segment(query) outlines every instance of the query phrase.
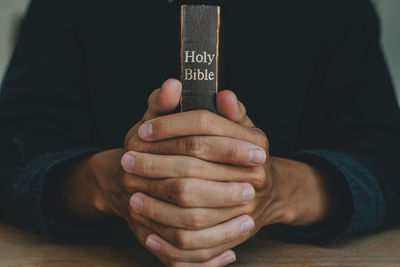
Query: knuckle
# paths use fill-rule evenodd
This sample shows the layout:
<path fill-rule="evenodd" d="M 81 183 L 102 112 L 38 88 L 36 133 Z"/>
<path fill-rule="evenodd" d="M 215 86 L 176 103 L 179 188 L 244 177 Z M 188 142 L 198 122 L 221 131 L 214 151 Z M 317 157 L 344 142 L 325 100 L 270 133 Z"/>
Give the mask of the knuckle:
<path fill-rule="evenodd" d="M 191 238 L 187 232 L 183 230 L 176 230 L 174 234 L 174 239 L 178 248 L 185 250 L 190 249 L 192 246 Z"/>
<path fill-rule="evenodd" d="M 260 167 L 253 167 L 251 173 L 249 180 L 249 183 L 253 185 L 257 189 L 265 187 L 267 184 L 267 177 L 265 168 L 262 166 L 258 166 Z"/>
<path fill-rule="evenodd" d="M 152 92 L 149 96 L 148 99 L 148 105 L 151 106 L 152 104 L 152 99 L 156 97 L 156 96 L 160 91 L 160 89 L 157 89 L 153 91 Z"/>
<path fill-rule="evenodd" d="M 292 225 L 295 223 L 296 219 L 296 211 L 293 209 L 288 209 L 283 213 L 282 218 L 281 220 L 283 224 Z"/>
<path fill-rule="evenodd" d="M 198 124 L 201 129 L 205 132 L 210 133 L 214 132 L 214 118 L 211 112 L 206 110 L 203 110 L 199 112 L 198 119 Z"/>
<path fill-rule="evenodd" d="M 206 225 L 206 221 L 204 217 L 204 212 L 200 209 L 192 209 L 188 211 L 186 217 L 186 222 L 188 229 L 193 230 L 203 230 Z"/>
<path fill-rule="evenodd" d="M 198 256 L 199 260 L 203 262 L 207 262 L 211 260 L 212 258 L 213 260 L 214 254 L 210 251 L 212 250 L 206 249 L 202 250 L 200 250 Z"/>
<path fill-rule="evenodd" d="M 250 215 L 254 214 L 256 210 L 257 206 L 257 204 L 253 202 L 251 204 L 250 202 L 247 206 L 246 204 L 245 213 L 245 214 Z"/>
<path fill-rule="evenodd" d="M 204 170 L 204 167 L 202 163 L 199 159 L 195 158 L 191 158 L 186 161 L 185 176 L 188 177 L 195 178 L 200 177 Z"/>
<path fill-rule="evenodd" d="M 134 137 L 132 139 L 131 137 L 128 141 L 126 145 L 126 149 L 129 150 L 135 150 L 136 145 L 136 141 Z"/>
<path fill-rule="evenodd" d="M 233 241 L 233 235 L 235 235 L 235 231 L 234 231 L 229 227 L 225 227 L 221 229 L 220 232 L 221 237 L 220 241 L 225 243 L 226 242 L 231 240 L 232 239 Z"/>
<path fill-rule="evenodd" d="M 128 143 L 126 149 L 129 151 L 143 152 L 152 153 L 158 148 L 154 146 L 150 143 L 147 143 L 142 141 L 139 136 L 134 136 L 136 137 L 131 138 Z"/>
<path fill-rule="evenodd" d="M 186 208 L 191 206 L 190 191 L 188 183 L 184 182 L 181 182 L 180 189 L 180 190 L 177 196 L 176 203 L 180 206 Z"/>
<path fill-rule="evenodd" d="M 166 196 L 169 201 L 176 202 L 177 198 L 177 197 L 179 194 L 180 193 L 179 182 L 175 181 L 171 181 L 171 183 L 167 186 L 166 191 Z"/>
<path fill-rule="evenodd" d="M 269 141 L 267 136 L 265 133 L 265 132 L 258 128 L 252 128 L 252 131 L 255 139 L 255 143 L 263 148 L 267 151 L 268 151 L 269 147 Z"/>
<path fill-rule="evenodd" d="M 266 152 L 268 152 L 270 147 L 269 141 L 266 136 L 264 139 L 263 145 L 263 149 L 264 148 Z M 267 155 L 267 159 L 268 161 L 269 153 L 266 153 Z"/>
<path fill-rule="evenodd" d="M 269 151 L 269 142 L 268 138 L 264 132 L 260 129 L 256 128 L 256 130 L 258 134 L 259 137 L 258 137 L 260 141 L 259 141 L 262 147 L 267 151 Z"/>
<path fill-rule="evenodd" d="M 97 195 L 93 200 L 93 204 L 96 209 L 102 212 L 106 213 L 110 211 L 110 208 L 108 204 L 103 197 L 99 197 Z M 118 213 L 121 214 L 123 213 Z"/>
<path fill-rule="evenodd" d="M 198 136 L 192 136 L 184 139 L 184 151 L 189 155 L 196 157 L 198 157 L 204 154 L 205 153 L 205 149 L 204 140 L 202 137 Z"/>
<path fill-rule="evenodd" d="M 171 263 L 175 262 L 179 262 L 182 261 L 182 257 L 180 255 L 179 250 L 173 249 L 167 249 L 164 254 L 164 255 Z"/>
<path fill-rule="evenodd" d="M 134 150 L 134 151 L 138 150 L 138 149 L 140 142 L 140 141 L 137 135 L 134 136 L 128 140 L 127 144 L 126 145 L 126 149 L 129 150 Z"/>
<path fill-rule="evenodd" d="M 180 179 L 178 180 L 174 180 L 169 187 L 167 191 L 167 196 L 169 200 L 178 205 L 182 207 L 188 207 L 190 204 L 190 185 L 184 180 Z"/>
<path fill-rule="evenodd" d="M 134 188 L 133 189 L 132 179 L 128 176 L 130 175 L 125 174 L 125 176 L 124 174 L 121 180 L 121 185 L 124 191 L 127 192 L 131 192 Z"/>
<path fill-rule="evenodd" d="M 245 117 L 247 113 L 247 111 L 246 107 L 243 103 L 239 101 L 241 109 L 242 114 L 241 112 L 241 118 Z"/>

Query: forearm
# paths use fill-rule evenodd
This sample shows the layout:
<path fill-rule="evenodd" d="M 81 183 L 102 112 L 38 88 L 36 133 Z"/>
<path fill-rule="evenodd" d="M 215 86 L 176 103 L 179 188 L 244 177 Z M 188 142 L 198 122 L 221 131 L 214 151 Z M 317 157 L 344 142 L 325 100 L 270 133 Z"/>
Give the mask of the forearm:
<path fill-rule="evenodd" d="M 341 177 L 340 173 L 332 166 L 315 161 L 302 161 L 272 157 L 271 160 L 271 166 L 273 182 L 278 183 L 279 188 L 286 188 L 281 192 L 286 192 L 287 198 L 286 205 L 283 209 L 282 222 L 285 224 L 295 226 L 306 226 L 324 223 L 329 223 L 333 219 L 337 218 L 337 215 L 342 218 L 351 216 L 351 210 L 352 202 L 351 193 L 344 177 Z M 294 186 L 301 182 L 302 191 L 296 191 Z"/>
<path fill-rule="evenodd" d="M 304 226 L 318 222 L 326 218 L 332 209 L 331 197 L 329 189 L 325 180 L 321 172 L 311 165 L 298 161 L 275 157 L 271 157 L 271 167 L 273 183 L 276 183 L 275 188 L 283 188 L 279 190 L 284 193 L 286 200 L 283 202 L 284 206 L 281 210 L 283 212 L 281 222 L 285 224 L 296 226 Z M 299 192 L 296 187 L 300 183 L 303 191 Z"/>
<path fill-rule="evenodd" d="M 98 182 L 100 176 L 110 175 L 110 170 L 105 168 L 111 164 L 106 162 L 105 158 L 101 156 L 104 152 L 93 155 L 89 157 L 83 158 L 66 163 L 53 169 L 47 176 L 44 192 L 44 200 L 45 210 L 48 215 L 58 220 L 68 223 L 76 223 L 100 220 L 109 216 L 100 205 L 104 202 L 99 200 L 101 192 L 100 193 Z"/>

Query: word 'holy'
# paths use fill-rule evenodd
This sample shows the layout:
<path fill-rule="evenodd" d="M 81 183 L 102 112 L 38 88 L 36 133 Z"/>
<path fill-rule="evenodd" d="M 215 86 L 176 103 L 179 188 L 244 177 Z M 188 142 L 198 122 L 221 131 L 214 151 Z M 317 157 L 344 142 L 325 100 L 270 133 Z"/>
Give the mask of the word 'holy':
<path fill-rule="evenodd" d="M 214 54 L 209 54 L 206 52 L 196 54 L 196 51 L 185 51 L 185 63 L 206 63 L 209 65 L 211 65 L 212 64 L 214 60 L 216 55 Z"/>
<path fill-rule="evenodd" d="M 195 68 L 198 66 L 194 65 L 193 68 L 185 68 L 184 71 L 184 79 L 188 81 L 211 81 L 215 80 L 216 76 L 214 72 L 209 70 L 210 69 L 203 69 Z M 214 62 L 216 58 L 216 54 L 210 54 L 206 52 L 198 53 L 195 51 L 184 51 L 184 61 L 185 63 L 189 63 L 206 64 L 209 66 Z"/>

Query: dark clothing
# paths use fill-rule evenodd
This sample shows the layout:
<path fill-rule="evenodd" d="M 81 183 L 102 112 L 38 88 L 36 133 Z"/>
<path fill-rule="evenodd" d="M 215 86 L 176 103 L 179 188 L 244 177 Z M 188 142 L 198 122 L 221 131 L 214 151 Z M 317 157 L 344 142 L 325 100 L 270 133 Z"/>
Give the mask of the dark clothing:
<path fill-rule="evenodd" d="M 246 106 L 250 117 L 269 137 L 272 155 L 297 159 L 312 162 L 330 173 L 337 172 L 335 179 L 342 181 L 351 192 L 352 200 L 348 203 L 353 212 L 317 229 L 298 229 L 297 234 L 308 238 L 323 239 L 378 229 L 386 223 L 400 221 L 397 205 L 400 201 L 400 177 L 396 168 L 400 160 L 400 113 L 379 44 L 378 20 L 371 4 L 366 0 L 326 0 L 252 1 L 227 0 L 213 1 L 222 5 L 223 27 L 222 61 L 223 67 L 221 89 L 232 89 Z M 125 134 L 140 119 L 146 108 L 147 96 L 168 78 L 179 77 L 179 3 L 173 3 L 163 0 L 117 0 L 113 1 L 93 0 L 32 0 L 16 50 L 2 86 L 0 109 L 0 210 L 1 218 L 27 225 L 51 235 L 79 233 L 81 229 L 53 221 L 43 210 L 43 186 L 49 172 L 62 163 L 106 149 L 122 147 Z"/>

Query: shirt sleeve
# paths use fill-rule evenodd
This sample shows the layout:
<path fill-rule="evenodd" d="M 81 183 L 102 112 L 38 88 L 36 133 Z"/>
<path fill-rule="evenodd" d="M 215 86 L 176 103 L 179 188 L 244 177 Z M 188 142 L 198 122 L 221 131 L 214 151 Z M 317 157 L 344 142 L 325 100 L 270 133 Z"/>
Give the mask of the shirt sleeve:
<path fill-rule="evenodd" d="M 344 152 L 315 149 L 317 150 L 307 150 L 298 152 L 292 156 L 292 158 L 312 165 L 321 170 L 324 175 L 328 176 L 330 186 L 333 185 L 332 192 L 337 195 L 336 198 L 343 198 L 335 209 L 344 211 L 336 214 L 341 216 L 332 217 L 326 222 L 308 227 L 285 227 L 294 238 L 315 242 L 333 240 L 367 231 L 373 231 L 377 230 L 384 224 L 386 216 L 385 201 L 382 188 L 380 187 L 378 179 L 365 164 L 359 161 L 355 155 Z"/>
<path fill-rule="evenodd" d="M 71 226 L 53 220 L 43 209 L 43 191 L 48 172 L 63 162 L 95 153 L 102 149 L 93 146 L 93 125 L 90 112 L 89 91 L 85 85 L 83 64 L 84 57 L 80 44 L 80 37 L 77 25 L 78 21 L 73 1 L 33 0 L 30 5 L 17 46 L 2 84 L 0 100 L 0 213 L 1 219 L 24 226 L 51 236 L 88 234 L 97 227 Z"/>
<path fill-rule="evenodd" d="M 400 114 L 393 87 L 384 61 L 379 42 L 379 25 L 376 13 L 371 3 L 365 0 L 345 1 L 326 2 L 326 8 L 331 10 L 325 13 L 327 20 L 322 27 L 325 33 L 321 40 L 323 50 L 316 77 L 310 90 L 309 99 L 302 117 L 298 151 L 293 158 L 311 163 L 320 168 L 330 168 L 329 179 L 341 183 L 349 189 L 351 213 L 333 219 L 327 224 L 302 228 L 286 227 L 294 236 L 314 241 L 322 241 L 377 230 L 389 223 L 398 223 L 400 218 L 396 202 L 400 204 L 400 181 L 397 169 L 399 159 L 398 152 L 400 145 Z M 344 190 L 338 190 L 335 197 L 340 198 Z"/>

